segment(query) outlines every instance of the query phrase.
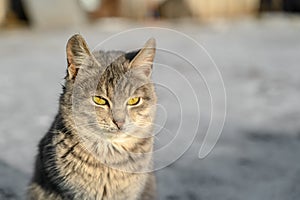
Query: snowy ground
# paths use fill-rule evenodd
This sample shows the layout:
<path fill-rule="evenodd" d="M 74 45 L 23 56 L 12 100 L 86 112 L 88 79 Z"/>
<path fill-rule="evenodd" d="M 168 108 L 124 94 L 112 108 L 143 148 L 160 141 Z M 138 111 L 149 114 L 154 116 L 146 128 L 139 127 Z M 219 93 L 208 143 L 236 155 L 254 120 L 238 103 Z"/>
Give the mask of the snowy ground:
<path fill-rule="evenodd" d="M 180 199 L 229 200 L 250 200 L 254 199 L 269 200 L 297 200 L 300 195 L 300 125 L 299 121 L 300 115 L 300 17 L 271 16 L 258 20 L 246 19 L 229 23 L 220 23 L 213 25 L 202 25 L 189 23 L 171 24 L 148 24 L 152 26 L 166 26 L 180 31 L 192 37 L 206 48 L 218 66 L 223 77 L 227 93 L 227 113 L 226 122 L 221 137 L 212 152 L 205 159 L 199 159 L 198 154 L 210 115 L 207 106 L 207 94 L 200 80 L 192 76 L 193 72 L 186 68 L 182 73 L 190 76 L 195 90 L 200 100 L 201 116 L 199 132 L 192 145 L 181 158 L 169 166 L 157 171 L 159 199 L 175 200 Z M 24 30 L 0 32 L 0 64 L 1 68 L 0 81 L 0 199 L 22 199 L 23 193 L 32 173 L 32 167 L 37 143 L 48 128 L 57 110 L 57 100 L 60 93 L 65 71 L 65 44 L 70 35 L 79 32 L 85 36 L 91 47 L 117 32 L 142 25 L 122 22 L 120 26 L 115 27 L 116 22 L 101 22 L 77 29 L 55 30 Z M 161 33 L 157 46 L 163 43 L 174 49 L 196 58 L 198 54 L 185 42 L 170 35 Z M 163 90 L 158 90 L 159 100 L 167 107 L 168 117 L 165 126 L 172 131 L 177 124 L 176 105 Z M 204 59 L 196 64 L 209 80 L 214 80 L 215 71 L 204 67 L 210 64 Z M 183 116 L 192 122 L 197 114 L 195 108 L 186 106 L 187 112 Z M 162 159 L 177 153 L 175 147 L 181 148 L 180 140 L 175 141 L 175 145 L 162 155 Z M 171 76 L 155 71 L 153 79 L 174 81 Z M 187 126 L 178 137 L 191 137 L 193 129 Z M 134 48 L 134 44 L 128 47 L 125 43 L 114 41 L 113 46 L 123 49 Z M 179 83 L 177 96 L 186 96 L 186 88 Z M 157 142 L 157 146 L 166 144 L 170 138 L 163 137 Z M 174 60 L 166 60 L 171 65 L 180 68 L 179 63 Z M 215 107 L 216 115 L 222 115 L 218 102 Z M 218 92 L 220 88 L 212 82 L 210 86 Z M 139 44 L 145 38 L 135 38 Z M 182 104 L 189 104 L 189 100 L 183 99 Z"/>

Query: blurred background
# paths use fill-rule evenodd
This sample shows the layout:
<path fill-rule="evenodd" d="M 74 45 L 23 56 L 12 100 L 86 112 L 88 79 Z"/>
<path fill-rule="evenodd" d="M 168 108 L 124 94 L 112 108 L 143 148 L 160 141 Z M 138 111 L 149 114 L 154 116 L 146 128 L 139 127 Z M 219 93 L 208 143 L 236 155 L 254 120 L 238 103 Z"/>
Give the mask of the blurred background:
<path fill-rule="evenodd" d="M 209 96 L 201 79 L 191 76 L 194 89 L 199 97 L 201 112 L 201 117 L 198 133 L 189 149 L 175 162 L 156 172 L 158 185 L 159 199 L 175 200 L 180 199 L 203 200 L 251 200 L 255 199 L 268 200 L 298 200 L 300 195 L 300 64 L 300 0 L 114 0 L 0 0 L 0 187 L 0 199 L 24 199 L 24 192 L 31 175 L 38 142 L 50 126 L 57 111 L 57 104 L 66 67 L 65 46 L 69 36 L 79 32 L 85 37 L 91 48 L 113 35 L 132 28 L 151 27 L 170 28 L 188 35 L 204 47 L 216 64 L 223 78 L 227 95 L 227 112 L 226 121 L 220 138 L 210 154 L 203 159 L 198 158 L 199 151 L 209 125 L 211 114 L 208 108 Z M 202 58 L 185 41 L 166 33 L 159 35 L 158 46 L 162 43 L 175 51 L 184 52 L 192 59 Z M 218 93 L 216 73 L 207 60 L 197 61 L 196 65 L 209 81 L 212 88 Z M 179 61 L 164 57 L 167 63 L 185 74 L 193 74 L 192 68 L 183 68 Z M 134 48 L 129 42 L 145 41 L 143 37 L 132 38 L 123 43 L 115 41 L 113 45 L 123 50 Z M 159 100 L 175 110 L 176 106 L 163 91 L 158 91 Z M 173 112 L 169 112 L 166 127 L 171 130 L 178 122 Z M 222 108 L 216 103 L 214 110 L 218 119 L 222 124 Z M 167 79 L 175 81 L 166 74 L 154 72 L 154 79 Z M 186 117 L 192 121 L 197 114 L 195 109 L 191 109 Z M 173 136 L 162 138 L 156 145 L 164 146 Z M 186 88 L 178 86 L 178 95 L 184 96 Z M 193 130 L 188 128 L 182 134 L 188 137 Z M 174 152 L 170 148 L 169 155 Z"/>
<path fill-rule="evenodd" d="M 78 0 L 76 1 L 66 0 L 62 2 L 57 0 L 50 1 L 44 0 L 40 1 L 32 0 L 1 0 L 0 7 L 0 21 L 1 27 L 5 29 L 22 26 L 27 27 L 55 27 L 86 23 L 95 21 L 102 18 L 123 18 L 135 20 L 171 20 L 185 18 L 191 18 L 203 22 L 211 21 L 217 19 L 234 19 L 247 16 L 258 16 L 266 12 L 274 12 L 297 13 L 300 9 L 300 2 L 296 0 L 206 0 L 149 0 L 145 1 L 133 0 Z"/>

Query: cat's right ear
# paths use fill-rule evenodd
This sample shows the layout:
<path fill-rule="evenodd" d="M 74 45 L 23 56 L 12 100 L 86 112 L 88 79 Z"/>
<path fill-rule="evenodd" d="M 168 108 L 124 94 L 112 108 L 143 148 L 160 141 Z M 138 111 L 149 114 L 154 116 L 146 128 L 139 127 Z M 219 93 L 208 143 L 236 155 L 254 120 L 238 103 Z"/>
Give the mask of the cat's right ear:
<path fill-rule="evenodd" d="M 71 80 L 75 78 L 77 74 L 80 67 L 84 65 L 87 60 L 92 55 L 83 37 L 79 34 L 75 34 L 68 40 L 66 48 L 67 60 L 68 65 L 67 74 L 66 78 Z"/>

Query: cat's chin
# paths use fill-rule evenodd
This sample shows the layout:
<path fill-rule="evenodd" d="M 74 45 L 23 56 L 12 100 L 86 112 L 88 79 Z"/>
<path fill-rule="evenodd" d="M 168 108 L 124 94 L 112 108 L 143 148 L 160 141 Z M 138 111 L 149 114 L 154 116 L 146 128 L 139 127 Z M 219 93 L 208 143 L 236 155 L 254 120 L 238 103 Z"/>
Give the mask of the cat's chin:
<path fill-rule="evenodd" d="M 103 139 L 110 142 L 115 142 L 119 143 L 120 142 L 122 143 L 128 141 L 132 139 L 132 136 L 131 136 L 127 133 L 123 131 L 122 131 L 118 130 L 120 131 L 111 132 L 107 132 L 102 135 L 102 139 Z"/>
<path fill-rule="evenodd" d="M 112 130 L 108 131 L 104 131 L 102 134 L 103 137 L 104 135 L 104 137 L 109 139 L 120 138 L 124 138 L 129 136 L 131 135 L 126 132 L 127 131 L 118 130 Z"/>

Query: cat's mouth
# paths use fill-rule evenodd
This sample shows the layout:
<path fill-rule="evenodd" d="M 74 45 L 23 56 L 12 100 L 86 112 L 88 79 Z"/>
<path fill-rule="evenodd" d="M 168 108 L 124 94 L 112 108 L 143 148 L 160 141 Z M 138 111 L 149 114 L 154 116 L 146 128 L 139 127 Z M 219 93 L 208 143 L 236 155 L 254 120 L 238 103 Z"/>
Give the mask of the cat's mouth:
<path fill-rule="evenodd" d="M 103 133 L 105 136 L 110 137 L 118 137 L 122 136 L 123 137 L 127 135 L 127 136 L 129 135 L 127 131 L 125 130 L 127 129 L 116 129 L 112 128 L 110 129 L 106 129 Z"/>
<path fill-rule="evenodd" d="M 119 130 L 114 130 L 116 131 L 106 132 L 104 134 L 105 139 L 115 142 L 122 142 L 126 141 L 131 138 L 131 135 L 126 132 Z"/>
<path fill-rule="evenodd" d="M 120 140 L 136 138 L 145 138 L 142 136 L 144 136 L 140 129 L 136 129 L 136 127 L 132 126 L 127 126 L 121 129 L 113 127 L 105 127 L 101 126 L 103 127 L 99 127 L 98 131 L 93 131 L 96 137 L 100 137 L 101 139 L 116 140 Z M 145 136 L 146 138 L 150 136 Z"/>

